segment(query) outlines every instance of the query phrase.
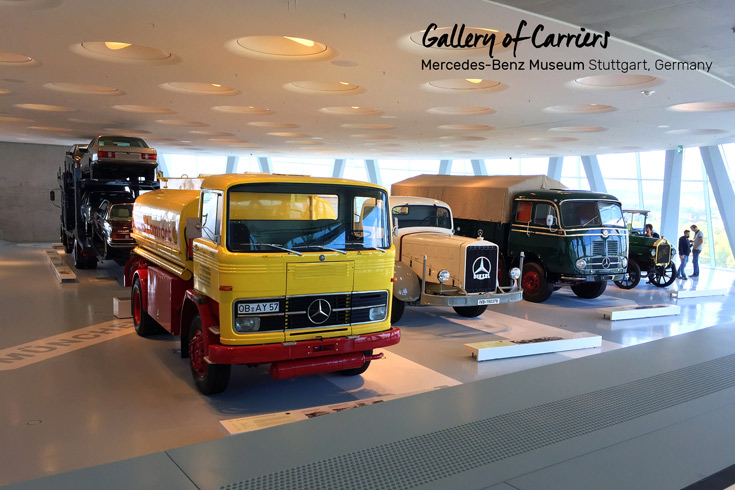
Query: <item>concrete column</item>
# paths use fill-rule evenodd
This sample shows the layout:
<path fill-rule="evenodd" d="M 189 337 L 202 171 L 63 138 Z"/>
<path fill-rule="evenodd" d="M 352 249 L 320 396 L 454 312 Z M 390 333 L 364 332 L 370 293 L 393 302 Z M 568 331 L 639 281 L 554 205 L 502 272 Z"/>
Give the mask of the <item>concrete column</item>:
<path fill-rule="evenodd" d="M 382 185 L 379 168 L 376 160 L 372 159 L 364 160 L 366 170 L 368 177 L 369 182 L 375 184 Z"/>
<path fill-rule="evenodd" d="M 226 166 L 225 173 L 229 174 L 231 173 L 235 173 L 235 171 L 239 158 L 238 156 L 234 156 L 230 155 L 232 156 L 227 156 L 227 161 Z"/>
<path fill-rule="evenodd" d="M 475 176 L 487 176 L 487 171 L 484 159 L 472 159 L 471 161 L 473 172 Z"/>
<path fill-rule="evenodd" d="M 586 156 L 581 156 L 582 163 L 584 167 L 585 172 L 590 188 L 590 190 L 594 192 L 607 193 L 606 186 L 604 182 L 596 155 L 590 155 Z"/>
<path fill-rule="evenodd" d="M 443 175 L 450 175 L 451 173 L 451 169 L 453 160 L 440 160 L 440 164 L 438 174 Z"/>
<path fill-rule="evenodd" d="M 677 149 L 666 150 L 665 161 L 662 204 L 661 206 L 662 214 L 660 234 L 668 239 L 671 243 L 678 243 L 679 232 L 678 228 L 679 222 L 683 152 Z"/>
<path fill-rule="evenodd" d="M 272 174 L 272 169 L 271 162 L 269 157 L 257 157 L 260 169 L 261 172 L 265 173 Z"/>
<path fill-rule="evenodd" d="M 732 186 L 722 154 L 718 146 L 706 146 L 700 148 L 700 152 L 704 165 L 723 223 L 732 253 L 735 255 L 735 209 L 733 209 L 733 203 L 735 203 L 735 193 Z M 709 241 L 714 244 L 713 237 L 709 236 Z"/>
<path fill-rule="evenodd" d="M 346 163 L 346 159 L 335 159 L 333 167 L 332 177 L 337 178 L 343 178 Z"/>
<path fill-rule="evenodd" d="M 554 157 L 549 157 L 548 167 L 547 172 L 547 176 L 560 182 L 562 175 L 563 157 L 559 156 Z"/>

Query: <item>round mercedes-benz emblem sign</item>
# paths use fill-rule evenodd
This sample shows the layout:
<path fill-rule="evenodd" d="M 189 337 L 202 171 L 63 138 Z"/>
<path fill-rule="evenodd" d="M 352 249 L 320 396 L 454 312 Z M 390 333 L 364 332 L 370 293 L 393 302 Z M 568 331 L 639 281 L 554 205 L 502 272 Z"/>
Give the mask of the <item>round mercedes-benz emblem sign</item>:
<path fill-rule="evenodd" d="M 488 279 L 490 275 L 491 266 L 490 261 L 487 257 L 481 256 L 476 259 L 473 263 L 472 270 L 473 274 L 473 278 L 477 280 L 481 280 Z"/>
<path fill-rule="evenodd" d="M 323 254 L 319 256 L 319 260 L 322 261 L 326 260 L 325 259 L 325 254 L 324 256 Z"/>
<path fill-rule="evenodd" d="M 603 229 L 601 233 L 602 236 L 604 237 L 608 237 L 609 233 L 610 232 L 606 229 Z"/>
<path fill-rule="evenodd" d="M 605 269 L 609 268 L 611 263 L 609 256 L 602 259 L 602 267 Z"/>
<path fill-rule="evenodd" d="M 327 300 L 323 299 L 317 299 L 312 302 L 309 306 L 307 310 L 307 315 L 310 321 L 315 324 L 318 325 L 322 324 L 327 321 L 330 316 L 332 310 L 331 306 Z"/>

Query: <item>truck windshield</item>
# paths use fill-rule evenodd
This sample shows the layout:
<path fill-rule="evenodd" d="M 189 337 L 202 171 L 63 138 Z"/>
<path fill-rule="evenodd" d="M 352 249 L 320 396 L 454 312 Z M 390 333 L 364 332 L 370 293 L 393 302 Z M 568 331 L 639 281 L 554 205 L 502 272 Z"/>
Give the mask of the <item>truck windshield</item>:
<path fill-rule="evenodd" d="M 611 227 L 624 227 L 625 225 L 621 208 L 619 204 L 614 202 L 575 200 L 562 202 L 561 207 L 561 213 L 562 223 L 565 228 L 592 227 L 598 227 L 602 226 Z"/>
<path fill-rule="evenodd" d="M 448 229 L 452 229 L 452 226 L 449 209 L 433 205 L 397 205 L 392 208 L 392 214 L 393 218 L 398 220 L 398 224 L 399 228 L 414 227 L 439 227 Z"/>
<path fill-rule="evenodd" d="M 387 197 L 384 191 L 376 188 L 326 184 L 268 183 L 264 184 L 245 184 L 232 187 L 228 194 L 228 213 L 227 248 L 234 252 L 273 252 L 274 246 L 301 251 L 384 249 L 390 247 L 390 231 L 388 227 Z"/>

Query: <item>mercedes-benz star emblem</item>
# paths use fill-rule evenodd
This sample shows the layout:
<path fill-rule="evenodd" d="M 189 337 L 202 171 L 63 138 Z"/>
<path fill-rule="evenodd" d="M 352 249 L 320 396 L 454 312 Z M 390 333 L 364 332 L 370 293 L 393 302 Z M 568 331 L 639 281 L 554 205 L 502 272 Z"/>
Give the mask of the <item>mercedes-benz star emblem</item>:
<path fill-rule="evenodd" d="M 611 262 L 609 257 L 604 257 L 602 261 L 602 266 L 604 269 L 608 269 L 610 266 Z"/>
<path fill-rule="evenodd" d="M 309 306 L 307 310 L 307 315 L 310 321 L 314 324 L 318 325 L 322 324 L 327 321 L 331 314 L 332 308 L 328 301 L 324 299 L 317 299 L 312 302 Z"/>
<path fill-rule="evenodd" d="M 603 229 L 601 233 L 602 237 L 605 237 L 609 236 L 609 231 L 607 229 Z"/>
<path fill-rule="evenodd" d="M 482 280 L 490 278 L 490 271 L 491 267 L 490 260 L 486 257 L 480 255 L 473 263 L 472 269 L 473 273 L 473 278 L 477 280 Z"/>

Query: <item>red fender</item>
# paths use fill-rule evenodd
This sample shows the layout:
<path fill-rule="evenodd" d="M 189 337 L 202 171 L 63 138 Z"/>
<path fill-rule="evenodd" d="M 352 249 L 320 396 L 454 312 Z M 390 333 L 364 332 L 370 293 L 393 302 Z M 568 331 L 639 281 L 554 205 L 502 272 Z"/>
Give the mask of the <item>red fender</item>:
<path fill-rule="evenodd" d="M 132 275 L 131 282 L 131 289 L 136 277 L 139 279 L 141 286 L 141 307 L 143 312 L 148 313 L 148 272 L 147 267 L 143 267 L 134 271 Z M 131 300 L 133 299 L 131 292 Z"/>
<path fill-rule="evenodd" d="M 202 322 L 202 329 L 204 336 L 204 352 L 206 357 L 209 352 L 209 345 L 219 343 L 219 335 L 211 331 L 210 327 L 215 327 L 214 330 L 218 331 L 219 321 L 219 306 L 217 302 L 203 295 L 192 289 L 188 289 L 185 294 L 185 301 L 190 301 L 195 304 Z"/>

